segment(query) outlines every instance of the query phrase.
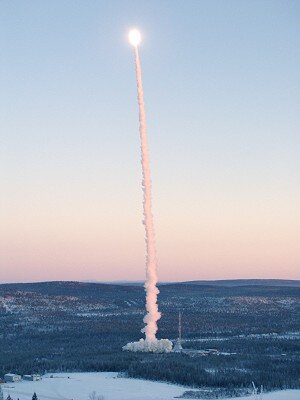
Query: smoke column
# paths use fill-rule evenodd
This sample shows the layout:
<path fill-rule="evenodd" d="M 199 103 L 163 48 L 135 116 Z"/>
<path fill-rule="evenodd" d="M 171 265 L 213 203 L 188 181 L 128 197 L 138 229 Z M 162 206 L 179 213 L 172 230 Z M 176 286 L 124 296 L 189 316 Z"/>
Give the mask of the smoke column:
<path fill-rule="evenodd" d="M 129 40 L 134 47 L 135 55 L 135 64 L 139 111 L 139 128 L 141 144 L 141 159 L 143 175 L 142 185 L 143 191 L 143 213 L 144 217 L 143 222 L 145 229 L 146 253 L 146 281 L 144 286 L 146 293 L 146 309 L 147 313 L 143 319 L 145 326 L 142 330 L 145 335 L 145 340 L 142 339 L 138 342 L 128 344 L 122 349 L 134 351 L 151 351 L 158 352 L 171 351 L 172 347 L 172 343 L 166 339 L 159 341 L 156 339 L 157 323 L 161 316 L 158 310 L 157 297 L 159 291 L 156 285 L 158 281 L 157 274 L 157 264 L 155 238 L 152 209 L 151 186 L 151 178 L 149 157 L 145 108 L 144 99 L 141 65 L 138 47 L 141 39 L 140 34 L 137 30 L 132 30 L 129 35 Z"/>
<path fill-rule="evenodd" d="M 157 275 L 157 264 L 155 238 L 152 210 L 151 187 L 151 178 L 149 156 L 147 137 L 147 131 L 142 78 L 142 74 L 138 46 L 135 46 L 135 60 L 137 87 L 138 94 L 139 116 L 139 126 L 141 145 L 141 158 L 143 174 L 143 179 L 142 183 L 143 191 L 143 210 L 144 218 L 143 222 L 145 226 L 146 252 L 146 280 L 145 284 L 146 296 L 146 307 L 147 313 L 144 319 L 146 325 L 141 332 L 145 332 L 146 341 L 152 341 L 156 340 L 157 322 L 161 316 L 160 312 L 158 311 L 157 298 L 159 291 L 156 285 L 158 280 Z"/>

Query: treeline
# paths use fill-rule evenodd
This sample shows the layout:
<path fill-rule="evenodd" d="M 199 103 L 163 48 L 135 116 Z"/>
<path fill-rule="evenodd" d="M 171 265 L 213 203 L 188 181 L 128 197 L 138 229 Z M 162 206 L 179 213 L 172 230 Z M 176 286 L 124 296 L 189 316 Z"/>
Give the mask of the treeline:
<path fill-rule="evenodd" d="M 123 352 L 118 351 L 94 354 L 82 357 L 79 350 L 79 356 L 58 360 L 37 360 L 33 362 L 25 359 L 12 371 L 22 374 L 34 372 L 44 373 L 49 372 L 121 371 L 130 377 L 170 382 L 199 388 L 203 387 L 226 388 L 248 388 L 252 381 L 264 386 L 266 390 L 293 388 L 300 388 L 300 369 L 299 358 L 292 356 L 281 359 L 259 354 L 253 355 L 237 355 L 225 356 L 219 355 L 201 356 L 197 355 L 193 357 L 183 354 L 174 353 L 161 355 Z"/>
<path fill-rule="evenodd" d="M 136 361 L 131 363 L 128 369 L 128 373 L 130 377 L 137 377 L 147 379 L 162 380 L 189 386 L 197 387 L 240 388 L 247 388 L 252 381 L 256 382 L 263 386 L 268 390 L 292 388 L 300 388 L 300 370 L 299 363 L 294 360 L 283 363 L 274 362 L 270 360 L 261 359 L 259 355 L 251 359 L 247 369 L 241 368 L 240 364 L 236 358 L 231 362 L 221 356 L 202 357 L 197 359 L 174 354 L 167 357 L 162 357 L 146 362 Z"/>

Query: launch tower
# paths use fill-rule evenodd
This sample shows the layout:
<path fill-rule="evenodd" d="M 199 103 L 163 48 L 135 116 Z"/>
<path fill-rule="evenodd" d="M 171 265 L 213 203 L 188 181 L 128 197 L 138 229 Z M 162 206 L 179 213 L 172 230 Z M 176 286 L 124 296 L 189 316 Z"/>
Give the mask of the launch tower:
<path fill-rule="evenodd" d="M 181 342 L 182 338 L 182 329 L 181 316 L 181 312 L 179 312 L 178 323 L 178 338 L 174 347 L 173 352 L 177 352 L 178 353 L 182 351 L 183 350 Z"/>

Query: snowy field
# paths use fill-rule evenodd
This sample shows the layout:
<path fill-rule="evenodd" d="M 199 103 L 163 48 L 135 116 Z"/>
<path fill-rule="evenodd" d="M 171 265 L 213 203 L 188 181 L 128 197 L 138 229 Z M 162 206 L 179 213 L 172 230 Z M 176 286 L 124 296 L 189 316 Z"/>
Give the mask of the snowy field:
<path fill-rule="evenodd" d="M 36 392 L 39 400 L 88 400 L 89 394 L 95 391 L 98 395 L 102 395 L 105 400 L 170 400 L 183 394 L 188 388 L 176 385 L 158 382 L 152 382 L 138 379 L 118 378 L 118 373 L 104 372 L 98 373 L 69 373 L 53 374 L 53 378 L 50 378 L 50 374 L 44 376 L 42 381 L 32 382 L 25 381 L 3 385 L 4 398 L 9 394 L 15 400 L 31 400 L 34 392 Z M 300 400 L 300 390 L 288 390 L 264 394 L 262 398 L 266 400 Z M 254 400 L 253 396 L 248 397 L 240 397 L 239 400 Z"/>

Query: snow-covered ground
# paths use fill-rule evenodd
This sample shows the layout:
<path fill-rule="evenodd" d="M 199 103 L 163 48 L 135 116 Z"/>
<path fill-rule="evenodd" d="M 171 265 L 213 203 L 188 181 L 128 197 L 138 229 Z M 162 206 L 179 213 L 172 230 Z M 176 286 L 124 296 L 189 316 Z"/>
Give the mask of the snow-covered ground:
<path fill-rule="evenodd" d="M 105 400 L 171 400 L 181 395 L 188 389 L 181 386 L 158 382 L 154 382 L 137 379 L 119 378 L 117 373 L 107 372 L 97 373 L 67 373 L 53 374 L 53 378 L 50 378 L 50 374 L 44 376 L 41 381 L 34 382 L 24 381 L 2 385 L 5 398 L 9 393 L 13 399 L 27 400 L 31 400 L 34 392 L 36 392 L 39 400 L 88 400 L 89 394 L 95 391 L 98 395 L 102 395 Z M 265 400 L 300 400 L 300 390 L 287 390 L 262 395 Z M 254 396 L 238 398 L 240 400 L 254 400 Z"/>
<path fill-rule="evenodd" d="M 300 400 L 300 390 L 281 390 L 283 391 L 279 391 L 268 393 L 263 394 L 261 398 L 263 400 Z M 251 396 L 243 397 L 236 398 L 236 400 L 260 400 L 260 395 L 254 396 L 255 395 Z M 230 399 L 233 400 L 235 399 Z"/>
<path fill-rule="evenodd" d="M 28 381 L 6 384 L 2 387 L 5 395 L 9 393 L 14 400 L 18 398 L 21 400 L 31 400 L 34 392 L 36 392 L 39 400 L 88 400 L 89 394 L 94 391 L 99 395 L 103 396 L 105 400 L 171 400 L 176 396 L 180 396 L 186 389 L 180 386 L 157 382 L 124 378 L 118 378 L 118 373 L 106 372 L 100 373 L 68 373 L 54 374 L 52 379 L 49 374 L 45 375 L 41 381 L 32 382 Z"/>

